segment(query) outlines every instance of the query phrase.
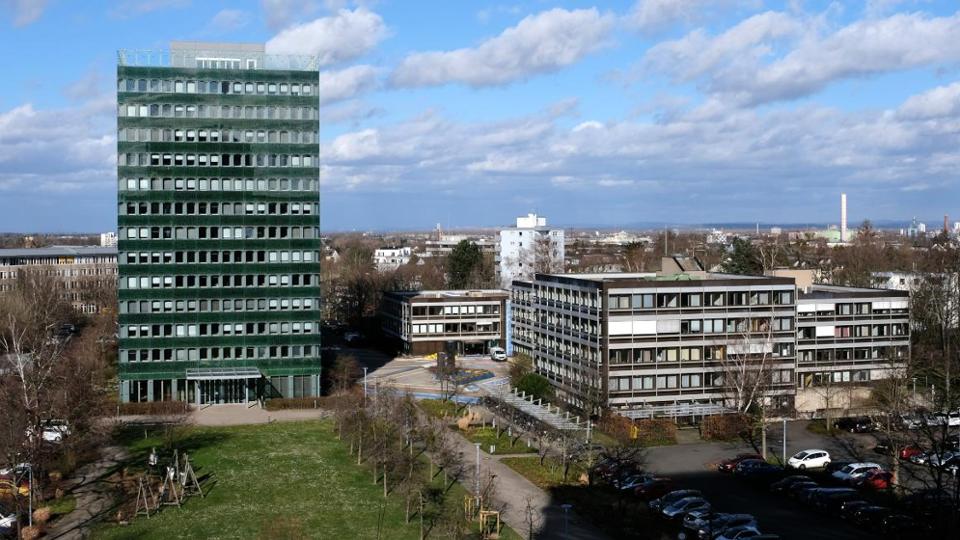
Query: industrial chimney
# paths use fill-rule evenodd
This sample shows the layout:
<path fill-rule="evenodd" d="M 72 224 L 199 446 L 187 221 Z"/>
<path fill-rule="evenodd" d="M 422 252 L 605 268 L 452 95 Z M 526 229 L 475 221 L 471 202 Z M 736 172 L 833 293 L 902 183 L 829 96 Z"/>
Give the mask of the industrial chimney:
<path fill-rule="evenodd" d="M 847 197 L 845 193 L 841 193 L 841 223 L 840 238 L 841 242 L 847 242 Z"/>

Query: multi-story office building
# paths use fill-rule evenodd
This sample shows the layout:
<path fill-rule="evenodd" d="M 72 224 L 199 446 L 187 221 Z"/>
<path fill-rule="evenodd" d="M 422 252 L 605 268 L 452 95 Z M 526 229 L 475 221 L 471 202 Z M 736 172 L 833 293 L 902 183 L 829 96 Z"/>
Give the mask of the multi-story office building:
<path fill-rule="evenodd" d="M 795 381 L 795 289 L 793 279 L 728 275 L 700 272 L 668 274 L 537 274 L 533 283 L 515 282 L 513 289 L 514 350 L 531 355 L 537 371 L 552 381 L 559 399 L 579 408 L 610 407 L 630 416 L 699 415 L 714 413 L 732 400 L 730 375 L 744 366 L 764 365 L 770 377 L 765 395 L 781 405 L 788 404 Z"/>
<path fill-rule="evenodd" d="M 904 366 L 910 354 L 910 312 L 909 293 L 904 291 L 819 285 L 800 290 L 797 305 L 797 367 L 799 388 L 821 387 L 841 383 L 862 383 L 885 378 L 890 370 Z"/>
<path fill-rule="evenodd" d="M 502 287 L 509 288 L 515 280 L 531 280 L 536 272 L 549 273 L 563 271 L 565 254 L 563 229 L 552 229 L 547 226 L 546 218 L 535 214 L 516 218 L 516 227 L 502 230 L 498 232 L 495 258 L 497 279 Z"/>
<path fill-rule="evenodd" d="M 262 45 L 174 42 L 169 51 L 120 51 L 118 69 L 118 169 L 120 376 L 122 401 L 180 400 L 196 403 L 242 402 L 273 396 L 294 397 L 318 395 L 320 367 L 318 116 L 318 71 L 315 57 L 266 55 Z"/>
<path fill-rule="evenodd" d="M 665 259 L 666 274 L 537 274 L 534 282 L 515 282 L 511 293 L 514 352 L 528 354 L 534 361 L 536 370 L 551 381 L 559 398 L 579 408 L 609 407 L 629 416 L 697 416 L 735 407 L 735 384 L 731 378 L 748 366 L 764 365 L 767 373 L 760 380 L 772 405 L 797 407 L 800 412 L 852 407 L 858 394 L 867 394 L 866 385 L 905 365 L 909 357 L 909 298 L 906 292 L 817 285 L 804 275 L 738 276 L 684 270 L 691 267 L 685 259 Z M 839 387 L 851 391 L 825 398 L 827 386 L 834 395 Z"/>
<path fill-rule="evenodd" d="M 114 288 L 117 277 L 117 249 L 113 247 L 95 247 L 53 246 L 44 248 L 12 249 L 0 249 L 0 294 L 15 287 L 17 279 L 21 271 L 36 271 L 55 278 L 62 289 L 63 298 L 71 303 L 75 309 L 87 313 L 95 313 L 105 308 L 113 309 L 112 300 L 109 306 L 101 305 L 105 295 L 98 294 L 98 290 L 108 290 Z"/>
<path fill-rule="evenodd" d="M 384 295 L 381 313 L 384 333 L 400 341 L 405 353 L 417 355 L 424 355 L 448 350 L 451 345 L 459 354 L 483 354 L 489 352 L 490 347 L 506 348 L 506 304 L 510 294 L 503 290 L 446 290 L 439 291 L 390 292 Z"/>

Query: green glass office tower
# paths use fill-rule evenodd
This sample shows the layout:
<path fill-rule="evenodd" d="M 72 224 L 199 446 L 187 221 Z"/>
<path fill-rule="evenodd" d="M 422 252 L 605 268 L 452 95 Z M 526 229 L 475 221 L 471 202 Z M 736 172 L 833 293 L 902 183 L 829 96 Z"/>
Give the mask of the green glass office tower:
<path fill-rule="evenodd" d="M 319 396 L 320 350 L 318 106 L 318 71 L 315 57 L 267 55 L 262 45 L 174 42 L 169 51 L 120 51 L 118 61 L 119 372 L 121 401 L 185 401 L 195 403 L 237 403 L 272 397 Z"/>

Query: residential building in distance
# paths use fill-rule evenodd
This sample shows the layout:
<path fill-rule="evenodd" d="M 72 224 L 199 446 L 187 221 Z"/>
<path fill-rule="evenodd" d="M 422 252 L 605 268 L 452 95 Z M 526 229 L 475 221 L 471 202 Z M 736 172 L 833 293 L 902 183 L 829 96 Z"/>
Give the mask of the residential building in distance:
<path fill-rule="evenodd" d="M 173 42 L 169 51 L 119 51 L 117 72 L 118 104 L 119 340 L 120 397 L 123 402 L 180 400 L 198 404 L 246 402 L 261 398 L 317 396 L 320 389 L 320 346 L 318 108 L 318 65 L 316 57 L 267 55 L 262 45 Z"/>
<path fill-rule="evenodd" d="M 497 289 L 481 290 L 458 290 L 391 292 L 385 294 L 381 308 L 382 329 L 384 334 L 399 341 L 403 352 L 414 355 L 426 355 L 448 350 L 451 346 L 460 354 L 488 354 L 491 347 L 506 348 L 507 304 L 510 295 L 507 291 Z"/>
<path fill-rule="evenodd" d="M 799 412 L 817 412 L 826 408 L 843 409 L 856 405 L 857 398 L 864 399 L 868 396 L 867 384 L 871 381 L 887 378 L 891 370 L 903 370 L 910 355 L 910 296 L 906 291 L 821 285 L 813 285 L 799 289 L 797 304 L 797 371 L 798 385 L 797 408 Z"/>
<path fill-rule="evenodd" d="M 111 247 L 116 248 L 118 243 L 118 237 L 116 233 L 112 232 L 105 233 L 100 233 L 100 247 Z"/>
<path fill-rule="evenodd" d="M 479 236 L 455 234 L 444 234 L 438 231 L 438 237 L 426 240 L 423 249 L 423 257 L 438 257 L 442 258 L 448 256 L 452 251 L 454 247 L 462 241 L 466 240 L 477 245 L 482 253 L 494 254 L 496 250 L 496 241 Z"/>
<path fill-rule="evenodd" d="M 550 273 L 564 271 L 564 230 L 548 228 L 546 217 L 531 214 L 516 219 L 516 227 L 500 230 L 498 234 L 495 260 L 497 278 L 502 287 L 507 288 L 516 280 L 531 280 L 536 272 Z"/>
<path fill-rule="evenodd" d="M 117 249 L 113 247 L 52 246 L 43 248 L 9 249 L 0 249 L 0 294 L 10 290 L 15 286 L 20 271 L 38 271 L 57 278 L 62 287 L 64 299 L 68 301 L 79 311 L 86 313 L 95 313 L 105 309 L 114 309 L 114 305 L 102 305 L 103 296 L 95 293 L 95 289 L 112 289 L 116 286 L 117 272 Z"/>
<path fill-rule="evenodd" d="M 412 255 L 412 247 L 391 247 L 389 248 L 380 248 L 375 250 L 373 256 L 375 266 L 380 271 L 388 271 L 397 269 L 400 265 L 405 265 L 409 263 Z"/>
<path fill-rule="evenodd" d="M 772 376 L 765 395 L 780 406 L 790 406 L 795 387 L 795 286 L 792 278 L 733 275 L 669 270 L 665 273 L 537 274 L 532 282 L 514 282 L 512 305 L 514 351 L 531 355 L 536 370 L 553 383 L 558 399 L 583 410 L 607 406 L 628 417 L 677 416 L 699 416 L 721 412 L 732 398 L 725 377 L 740 366 L 763 361 Z M 683 260 L 662 265 L 673 270 L 684 267 Z"/>

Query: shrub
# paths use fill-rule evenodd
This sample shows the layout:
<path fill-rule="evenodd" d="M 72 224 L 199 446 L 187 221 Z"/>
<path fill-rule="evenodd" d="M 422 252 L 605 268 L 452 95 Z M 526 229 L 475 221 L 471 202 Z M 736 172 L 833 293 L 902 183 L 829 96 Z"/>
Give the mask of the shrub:
<path fill-rule="evenodd" d="M 749 419 L 743 415 L 717 415 L 704 417 L 701 423 L 701 435 L 704 440 L 729 440 L 734 439 L 748 432 L 750 427 Z"/>
<path fill-rule="evenodd" d="M 183 414 L 190 411 L 190 407 L 188 403 L 180 401 L 161 401 L 159 402 L 147 402 L 125 403 L 120 404 L 120 413 L 126 415 L 146 415 L 151 416 Z"/>
<path fill-rule="evenodd" d="M 37 540 L 42 534 L 42 529 L 39 525 L 36 525 L 23 528 L 21 532 L 21 538 L 24 540 Z"/>
<path fill-rule="evenodd" d="M 33 522 L 39 525 L 42 525 L 48 522 L 52 515 L 51 509 L 48 507 L 41 507 L 34 510 L 33 515 Z"/>
<path fill-rule="evenodd" d="M 319 397 L 302 397 L 300 398 L 276 398 L 270 399 L 265 402 L 265 406 L 266 410 L 271 411 L 299 409 L 305 409 L 324 408 L 325 398 Z"/>
<path fill-rule="evenodd" d="M 516 390 L 524 392 L 535 399 L 542 399 L 549 402 L 553 397 L 553 389 L 548 379 L 536 373 L 528 373 L 519 379 L 516 385 Z"/>
<path fill-rule="evenodd" d="M 643 419 L 634 421 L 622 416 L 607 412 L 601 419 L 599 425 L 600 430 L 612 437 L 622 444 L 628 445 L 651 446 L 660 446 L 676 444 L 676 435 L 677 429 L 675 423 L 668 419 Z"/>

